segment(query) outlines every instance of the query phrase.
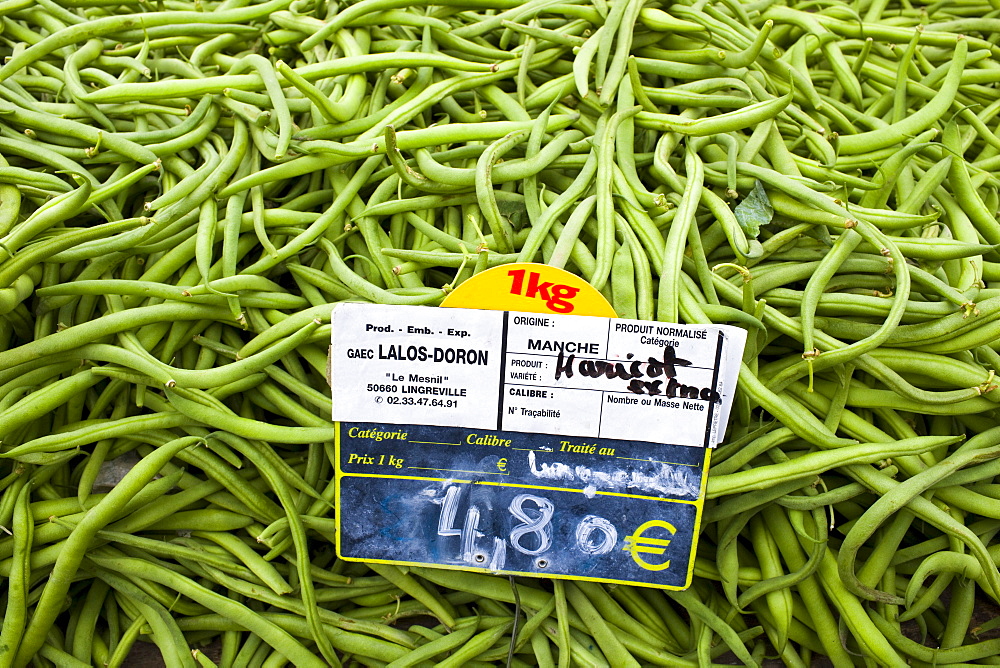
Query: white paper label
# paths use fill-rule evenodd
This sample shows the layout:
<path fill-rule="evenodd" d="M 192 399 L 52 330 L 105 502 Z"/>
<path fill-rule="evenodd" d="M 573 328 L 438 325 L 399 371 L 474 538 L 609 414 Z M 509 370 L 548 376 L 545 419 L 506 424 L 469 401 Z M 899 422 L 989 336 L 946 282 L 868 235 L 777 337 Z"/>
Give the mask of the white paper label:
<path fill-rule="evenodd" d="M 731 406 L 746 334 L 741 328 L 721 325 L 684 325 L 597 317 L 344 303 L 333 310 L 331 359 L 334 421 L 444 426 L 642 441 L 677 445 L 714 447 L 721 439 Z"/>

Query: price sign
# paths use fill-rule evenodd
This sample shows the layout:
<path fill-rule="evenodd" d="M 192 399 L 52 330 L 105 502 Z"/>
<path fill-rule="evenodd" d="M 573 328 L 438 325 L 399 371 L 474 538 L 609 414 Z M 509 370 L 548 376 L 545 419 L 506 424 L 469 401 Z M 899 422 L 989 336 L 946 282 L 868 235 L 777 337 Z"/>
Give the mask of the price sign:
<path fill-rule="evenodd" d="M 745 338 L 743 329 L 725 326 L 692 326 L 545 312 L 504 311 L 342 304 L 334 310 L 331 354 L 334 418 L 337 422 L 338 551 L 343 559 L 425 565 L 680 588 L 690 582 L 710 449 L 716 445 L 727 421 Z M 546 281 L 508 274 L 511 285 L 540 292 Z"/>

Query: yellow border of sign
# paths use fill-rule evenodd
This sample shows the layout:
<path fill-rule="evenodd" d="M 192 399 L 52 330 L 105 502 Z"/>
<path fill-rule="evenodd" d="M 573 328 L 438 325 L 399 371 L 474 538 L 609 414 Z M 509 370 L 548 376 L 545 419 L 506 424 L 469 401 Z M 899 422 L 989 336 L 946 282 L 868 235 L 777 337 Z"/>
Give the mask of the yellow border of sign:
<path fill-rule="evenodd" d="M 580 315 L 617 318 L 617 314 L 604 296 L 581 278 L 560 268 L 534 263 L 516 263 L 498 266 L 480 273 L 461 284 L 445 298 L 440 307 Z M 687 574 L 683 586 L 674 586 L 614 579 L 503 570 L 504 574 L 629 585 L 679 591 L 691 587 L 694 569 L 708 476 L 710 449 L 705 447 L 700 495 L 697 502 L 663 500 L 664 502 L 696 505 L 696 512 Z M 349 558 L 341 556 L 340 503 L 334 508 L 337 523 L 336 546 L 338 557 L 349 562 L 365 562 L 405 566 L 417 566 L 495 574 L 489 569 L 466 565 L 432 564 L 394 560 Z M 346 474 L 340 468 L 341 439 L 339 421 L 335 433 L 335 479 L 336 499 L 340 499 L 342 477 L 394 477 L 425 480 L 442 480 L 444 478 L 400 476 L 378 476 Z M 614 494 L 629 497 L 634 495 Z M 472 482 L 457 480 L 453 482 Z"/>

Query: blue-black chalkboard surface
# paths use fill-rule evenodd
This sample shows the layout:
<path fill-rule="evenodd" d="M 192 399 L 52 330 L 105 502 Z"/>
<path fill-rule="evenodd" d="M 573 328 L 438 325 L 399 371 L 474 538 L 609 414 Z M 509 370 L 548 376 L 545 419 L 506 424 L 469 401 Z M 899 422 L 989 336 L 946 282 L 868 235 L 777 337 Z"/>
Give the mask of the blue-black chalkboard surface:
<path fill-rule="evenodd" d="M 346 559 L 482 568 L 497 571 L 684 587 L 688 582 L 690 549 L 701 508 L 700 499 L 709 449 L 606 439 L 585 439 L 526 433 L 370 423 L 341 423 L 339 445 L 341 508 L 339 552 Z"/>
<path fill-rule="evenodd" d="M 672 325 L 587 316 L 529 315 L 513 312 L 344 304 L 334 310 L 331 355 L 336 442 L 338 553 L 344 559 L 603 581 L 682 589 L 690 583 L 710 452 L 725 429 L 746 332 L 734 327 Z"/>

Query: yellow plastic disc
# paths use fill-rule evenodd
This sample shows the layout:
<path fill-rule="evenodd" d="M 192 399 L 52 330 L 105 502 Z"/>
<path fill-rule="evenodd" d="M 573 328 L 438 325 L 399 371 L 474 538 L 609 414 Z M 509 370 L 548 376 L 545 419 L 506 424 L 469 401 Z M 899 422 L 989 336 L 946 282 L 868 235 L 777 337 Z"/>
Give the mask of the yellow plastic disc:
<path fill-rule="evenodd" d="M 441 305 L 445 307 L 596 316 L 616 318 L 615 310 L 602 294 L 581 278 L 565 270 L 538 263 L 517 263 L 498 266 L 479 273 L 463 283 L 447 296 Z"/>

